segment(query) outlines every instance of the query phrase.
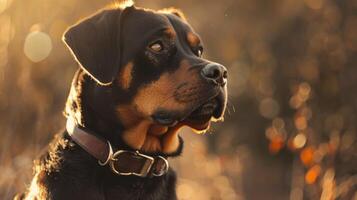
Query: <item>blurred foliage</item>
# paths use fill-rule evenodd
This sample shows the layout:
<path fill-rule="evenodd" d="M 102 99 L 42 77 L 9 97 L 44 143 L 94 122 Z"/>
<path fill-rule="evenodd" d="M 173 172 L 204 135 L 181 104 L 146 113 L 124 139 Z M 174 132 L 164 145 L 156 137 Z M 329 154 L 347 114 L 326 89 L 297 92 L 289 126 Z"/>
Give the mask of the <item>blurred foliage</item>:
<path fill-rule="evenodd" d="M 224 123 L 213 127 L 209 134 L 203 136 L 185 133 L 190 131 L 186 129 L 182 131 L 186 146 L 183 156 L 172 161 L 180 176 L 177 189 L 180 199 L 273 199 L 288 199 L 292 200 L 313 199 L 329 200 L 334 199 L 357 199 L 357 91 L 357 0 L 288 0 L 284 1 L 246 0 L 197 1 L 181 0 L 137 0 L 137 5 L 156 9 L 173 6 L 183 9 L 192 25 L 201 36 L 205 44 L 205 57 L 226 65 L 229 70 L 229 104 Z M 46 0 L 0 0 L 0 199 L 11 199 L 15 192 L 24 190 L 30 182 L 32 161 L 41 151 L 57 131 L 64 127 L 64 118 L 61 114 L 72 77 L 77 66 L 61 41 L 61 36 L 66 27 L 113 1 L 77 0 L 50 1 Z"/>

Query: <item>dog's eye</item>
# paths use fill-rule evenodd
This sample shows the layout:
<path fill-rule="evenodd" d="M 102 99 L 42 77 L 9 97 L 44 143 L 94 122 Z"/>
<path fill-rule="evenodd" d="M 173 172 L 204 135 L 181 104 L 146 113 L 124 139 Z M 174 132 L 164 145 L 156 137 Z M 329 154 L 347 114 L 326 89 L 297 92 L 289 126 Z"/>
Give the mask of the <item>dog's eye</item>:
<path fill-rule="evenodd" d="M 195 54 L 199 57 L 201 57 L 203 53 L 203 47 L 198 47 L 195 52 Z"/>
<path fill-rule="evenodd" d="M 158 41 L 154 43 L 149 46 L 150 49 L 156 52 L 161 52 L 163 50 L 163 46 L 162 42 Z"/>

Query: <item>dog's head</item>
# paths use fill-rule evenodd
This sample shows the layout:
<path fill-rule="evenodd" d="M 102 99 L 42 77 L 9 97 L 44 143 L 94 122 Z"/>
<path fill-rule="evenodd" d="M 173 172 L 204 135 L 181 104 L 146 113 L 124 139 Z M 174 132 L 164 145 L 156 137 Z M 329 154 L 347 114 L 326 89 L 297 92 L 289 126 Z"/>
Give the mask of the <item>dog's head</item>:
<path fill-rule="evenodd" d="M 132 7 L 104 10 L 84 20 L 69 28 L 64 36 L 64 41 L 70 49 L 83 70 L 87 72 L 101 87 L 109 89 L 115 105 L 116 118 L 124 128 L 124 132 L 120 136 L 125 143 L 134 149 L 138 149 L 144 152 L 152 153 L 175 154 L 180 148 L 180 140 L 177 131 L 183 126 L 188 126 L 198 131 L 204 131 L 209 128 L 211 120 L 223 119 L 227 98 L 226 84 L 227 80 L 227 72 L 225 67 L 217 63 L 202 58 L 203 46 L 200 38 L 187 22 L 183 14 L 175 9 L 168 9 L 156 11 Z"/>

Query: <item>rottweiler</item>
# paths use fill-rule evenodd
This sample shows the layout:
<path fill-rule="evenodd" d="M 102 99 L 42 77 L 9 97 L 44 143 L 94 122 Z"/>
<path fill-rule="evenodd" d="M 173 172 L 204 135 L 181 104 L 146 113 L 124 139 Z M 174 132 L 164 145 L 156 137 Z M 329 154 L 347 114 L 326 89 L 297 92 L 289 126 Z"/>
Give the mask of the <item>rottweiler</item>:
<path fill-rule="evenodd" d="M 180 155 L 183 147 L 183 141 L 178 132 L 181 127 L 187 126 L 198 132 L 206 131 L 210 126 L 211 121 L 219 120 L 223 118 L 227 100 L 227 69 L 220 64 L 202 58 L 203 45 L 199 36 L 192 28 L 181 11 L 174 8 L 165 9 L 156 11 L 137 7 L 133 5 L 125 6 L 121 5 L 104 9 L 68 28 L 63 37 L 65 43 L 80 66 L 74 76 L 64 112 L 68 122 L 64 131 L 56 135 L 46 151 L 34 164 L 34 177 L 27 191 L 14 199 L 32 199 L 69 200 L 73 199 L 94 200 L 109 200 L 113 199 L 130 200 L 168 200 L 177 199 L 175 190 L 176 174 L 169 166 L 168 158 Z"/>

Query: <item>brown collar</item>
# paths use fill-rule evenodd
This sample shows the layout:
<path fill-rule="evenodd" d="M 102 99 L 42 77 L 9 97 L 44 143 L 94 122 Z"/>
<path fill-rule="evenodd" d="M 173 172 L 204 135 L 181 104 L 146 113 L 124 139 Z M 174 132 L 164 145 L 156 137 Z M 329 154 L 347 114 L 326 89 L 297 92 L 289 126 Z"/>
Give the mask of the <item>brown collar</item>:
<path fill-rule="evenodd" d="M 133 175 L 143 177 L 161 176 L 165 174 L 168 170 L 169 166 L 168 161 L 164 157 L 160 156 L 155 156 L 155 157 L 143 154 L 138 151 L 119 150 L 114 153 L 111 145 L 109 141 L 104 141 L 94 135 L 89 133 L 85 130 L 77 125 L 72 119 L 68 118 L 66 126 L 67 131 L 73 140 L 86 151 L 98 160 L 98 162 L 102 167 L 108 164 L 113 172 L 118 175 Z"/>

